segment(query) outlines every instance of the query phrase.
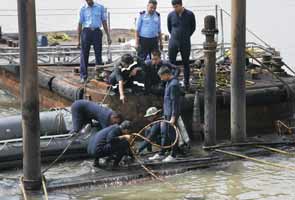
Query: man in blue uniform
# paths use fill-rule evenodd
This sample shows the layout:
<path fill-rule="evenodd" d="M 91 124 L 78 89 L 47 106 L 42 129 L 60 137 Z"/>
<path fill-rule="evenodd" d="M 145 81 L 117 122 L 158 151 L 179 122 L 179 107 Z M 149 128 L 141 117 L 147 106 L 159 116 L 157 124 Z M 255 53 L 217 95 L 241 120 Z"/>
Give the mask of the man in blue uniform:
<path fill-rule="evenodd" d="M 120 99 L 124 105 L 126 100 L 124 88 L 129 88 L 135 91 L 137 91 L 141 89 L 144 89 L 144 75 L 142 69 L 139 65 L 139 62 L 134 60 L 133 56 L 129 54 L 124 54 L 121 58 L 120 62 L 115 66 L 110 76 L 108 82 L 114 87 L 112 88 L 118 89 L 120 97 Z"/>
<path fill-rule="evenodd" d="M 87 80 L 88 74 L 89 54 L 91 45 L 93 45 L 95 52 L 96 64 L 102 64 L 102 38 L 103 34 L 100 28 L 102 24 L 104 29 L 107 36 L 108 44 L 111 44 L 111 40 L 108 29 L 107 23 L 107 19 L 104 6 L 94 2 L 93 0 L 86 0 L 86 4 L 81 7 L 79 16 L 78 33 L 78 47 L 80 47 L 81 42 L 82 44 L 81 53 L 80 58 L 81 56 L 80 65 L 80 73 L 81 83 L 83 83 Z"/>
<path fill-rule="evenodd" d="M 161 129 L 160 122 L 157 123 L 153 125 L 145 131 L 145 137 L 146 137 L 151 141 L 157 144 L 161 144 Z M 150 107 L 146 112 L 146 113 L 144 117 L 150 122 L 153 122 L 162 119 L 161 116 L 161 110 L 159 110 L 155 107 Z M 142 141 L 138 149 L 139 154 L 140 153 L 146 149 L 150 152 L 152 151 L 152 146 L 149 142 L 145 141 Z"/>
<path fill-rule="evenodd" d="M 175 125 L 177 121 L 180 114 L 180 99 L 181 95 L 179 83 L 177 79 L 173 75 L 171 71 L 168 67 L 161 67 L 158 73 L 161 79 L 162 80 L 166 82 L 163 109 L 164 115 L 164 119 L 169 121 L 171 125 Z M 164 146 L 172 143 L 175 141 L 176 135 L 174 128 L 170 125 L 166 123 L 164 124 L 163 122 L 161 129 L 162 134 L 161 137 L 161 145 Z M 163 160 L 163 162 L 170 162 L 175 160 L 176 155 L 177 145 L 172 148 L 171 153 L 170 155 Z M 162 149 L 160 153 L 156 154 L 152 157 L 151 156 L 150 160 L 162 159 L 165 154 L 166 150 Z"/>
<path fill-rule="evenodd" d="M 105 128 L 113 124 L 120 124 L 122 121 L 122 115 L 117 113 L 112 110 L 111 109 L 99 104 L 97 104 L 93 102 L 85 100 L 78 100 L 73 103 L 71 107 L 72 117 L 73 127 L 73 131 L 77 133 L 87 124 L 92 123 L 92 120 L 96 120 L 99 124 L 101 128 Z"/>
<path fill-rule="evenodd" d="M 164 86 L 164 85 L 159 76 L 158 77 L 158 72 L 161 67 L 164 66 L 168 67 L 172 72 L 175 77 L 178 77 L 180 72 L 179 68 L 176 66 L 167 61 L 161 59 L 161 52 L 158 50 L 152 52 L 152 59 L 145 62 L 145 68 L 144 66 L 145 76 L 145 84 L 147 92 L 150 93 L 157 95 L 163 94 Z"/>
<path fill-rule="evenodd" d="M 190 71 L 189 60 L 191 48 L 191 39 L 190 39 L 194 32 L 196 27 L 195 16 L 192 12 L 184 8 L 182 4 L 182 0 L 172 0 L 172 4 L 175 10 L 168 15 L 168 30 L 171 36 L 169 43 L 169 60 L 174 64 L 176 63 L 176 59 L 178 52 L 181 52 L 182 62 L 184 66 L 184 84 L 186 89 L 190 88 L 189 87 Z"/>
<path fill-rule="evenodd" d="M 157 5 L 157 1 L 155 0 L 149 0 L 147 7 L 147 11 L 141 11 L 137 21 L 135 38 L 136 42 L 136 46 L 138 50 L 138 55 L 142 60 L 146 60 L 148 54 L 151 58 L 151 51 L 159 49 L 159 44 L 161 49 L 163 48 L 162 44 L 161 29 L 161 23 L 160 14 L 156 11 Z"/>
<path fill-rule="evenodd" d="M 113 166 L 116 167 L 118 166 L 120 162 L 124 155 L 128 155 L 130 153 L 129 150 L 129 141 L 131 137 L 132 136 L 128 135 L 129 131 L 131 127 L 131 123 L 129 121 L 125 121 L 120 125 L 113 125 L 106 128 L 98 132 L 90 137 L 87 150 L 88 154 L 95 158 L 94 165 L 94 166 L 98 167 L 99 165 L 99 159 L 102 158 L 106 157 L 110 157 L 115 160 L 114 161 Z"/>

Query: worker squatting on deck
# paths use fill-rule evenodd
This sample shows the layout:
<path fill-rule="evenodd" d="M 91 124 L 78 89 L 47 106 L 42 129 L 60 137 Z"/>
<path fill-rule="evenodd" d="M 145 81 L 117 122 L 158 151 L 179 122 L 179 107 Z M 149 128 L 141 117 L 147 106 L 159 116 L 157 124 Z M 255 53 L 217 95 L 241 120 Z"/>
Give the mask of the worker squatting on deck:
<path fill-rule="evenodd" d="M 93 102 L 82 100 L 77 100 L 72 106 L 73 129 L 77 132 L 82 128 L 84 124 L 93 122 L 91 120 L 96 120 L 100 124 L 101 130 L 90 137 L 88 147 L 88 153 L 95 158 L 95 166 L 98 163 L 100 158 L 107 157 L 115 160 L 114 163 L 116 167 L 124 155 L 129 155 L 128 142 L 131 136 L 128 135 L 128 131 L 131 127 L 131 123 L 125 120 L 121 125 L 122 118 L 111 110 Z M 168 67 L 164 66 L 159 69 L 158 75 L 160 76 L 161 80 L 166 82 L 163 106 L 163 113 L 165 121 L 166 119 L 170 123 L 157 123 L 147 130 L 146 136 L 154 142 L 159 143 L 163 146 L 168 145 L 174 142 L 176 138 L 176 134 L 171 125 L 175 125 L 180 114 L 180 101 L 181 95 L 179 83 L 177 79 L 172 73 L 172 70 Z M 177 146 L 173 146 L 169 154 L 165 159 L 166 149 L 162 148 L 160 153 L 154 155 L 150 160 L 156 160 L 163 159 L 163 162 L 170 162 L 175 160 L 177 150 Z M 150 118 L 151 121 L 160 119 L 159 113 L 160 111 L 155 108 L 150 108 L 147 112 L 145 116 Z M 148 145 L 145 141 L 140 146 L 138 154 L 145 149 Z"/>
<path fill-rule="evenodd" d="M 98 65 L 102 64 L 102 40 L 103 34 L 100 28 L 102 25 L 103 27 L 108 39 L 108 44 L 112 43 L 109 33 L 107 23 L 107 18 L 104 6 L 94 2 L 93 0 L 86 0 L 86 4 L 81 7 L 79 16 L 78 31 L 78 48 L 81 44 L 80 67 L 80 73 L 81 83 L 83 83 L 87 80 L 88 76 L 89 52 L 92 45 L 94 46 L 96 63 Z"/>

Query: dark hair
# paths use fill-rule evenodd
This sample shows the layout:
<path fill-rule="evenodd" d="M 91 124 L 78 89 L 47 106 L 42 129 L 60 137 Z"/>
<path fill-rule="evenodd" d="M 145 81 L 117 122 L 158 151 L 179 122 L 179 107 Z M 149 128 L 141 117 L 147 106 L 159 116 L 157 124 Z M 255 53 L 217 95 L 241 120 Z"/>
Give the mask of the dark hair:
<path fill-rule="evenodd" d="M 171 71 L 168 67 L 164 66 L 160 68 L 158 72 L 158 75 L 161 76 L 165 74 L 171 74 Z"/>
<path fill-rule="evenodd" d="M 121 130 L 127 130 L 125 129 L 130 130 L 131 128 L 131 122 L 127 120 L 123 121 L 120 125 Z"/>
<path fill-rule="evenodd" d="M 122 114 L 121 113 L 113 112 L 111 115 L 111 117 L 116 118 L 118 118 L 120 122 L 119 122 L 120 124 L 123 120 L 124 119 Z"/>
<path fill-rule="evenodd" d="M 125 63 L 129 65 L 131 65 L 134 61 L 134 59 L 132 55 L 130 54 L 124 54 L 123 56 L 122 54 L 121 61 L 121 62 Z"/>
<path fill-rule="evenodd" d="M 156 56 L 161 57 L 161 52 L 159 50 L 155 50 L 153 51 L 152 52 L 152 56 Z"/>
<path fill-rule="evenodd" d="M 172 5 L 182 5 L 182 0 L 173 0 L 171 1 Z"/>
<path fill-rule="evenodd" d="M 150 4 L 157 5 L 157 1 L 155 0 L 149 0 L 148 4 Z"/>

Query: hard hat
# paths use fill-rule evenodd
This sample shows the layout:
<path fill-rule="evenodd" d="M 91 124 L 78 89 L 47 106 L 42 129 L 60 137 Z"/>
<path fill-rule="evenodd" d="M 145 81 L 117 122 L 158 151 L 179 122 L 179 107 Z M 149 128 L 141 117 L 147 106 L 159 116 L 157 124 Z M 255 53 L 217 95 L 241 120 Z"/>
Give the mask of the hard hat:
<path fill-rule="evenodd" d="M 149 110 L 148 108 L 144 117 L 146 118 L 147 117 L 153 116 L 159 113 L 160 112 L 162 111 L 160 110 L 159 110 L 155 107 L 150 107 Z"/>

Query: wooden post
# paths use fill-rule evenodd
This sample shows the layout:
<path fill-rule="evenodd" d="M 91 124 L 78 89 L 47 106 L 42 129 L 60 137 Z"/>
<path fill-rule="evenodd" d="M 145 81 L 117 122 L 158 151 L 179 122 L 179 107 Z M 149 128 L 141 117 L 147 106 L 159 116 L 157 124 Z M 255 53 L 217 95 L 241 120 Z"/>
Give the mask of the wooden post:
<path fill-rule="evenodd" d="M 205 16 L 205 27 L 201 32 L 206 36 L 206 40 L 204 44 L 205 64 L 205 88 L 204 95 L 205 114 L 204 118 L 205 124 L 204 128 L 205 136 L 205 141 L 204 146 L 212 146 L 216 144 L 216 53 L 217 43 L 214 38 L 218 31 L 216 27 L 216 22 L 214 16 Z"/>
<path fill-rule="evenodd" d="M 37 58 L 36 37 L 36 25 L 35 4 L 35 0 L 18 0 L 19 39 L 20 41 L 20 61 L 21 97 L 22 119 L 23 147 L 23 162 L 24 184 L 25 189 L 30 190 L 39 190 L 41 187 L 40 140 L 40 130 L 39 107 L 38 84 Z"/>
<path fill-rule="evenodd" d="M 246 100 L 245 77 L 245 63 L 246 29 L 246 0 L 232 0 L 232 23 L 231 52 L 232 57 L 231 78 L 231 138 L 233 142 L 243 142 L 246 138 Z"/>

